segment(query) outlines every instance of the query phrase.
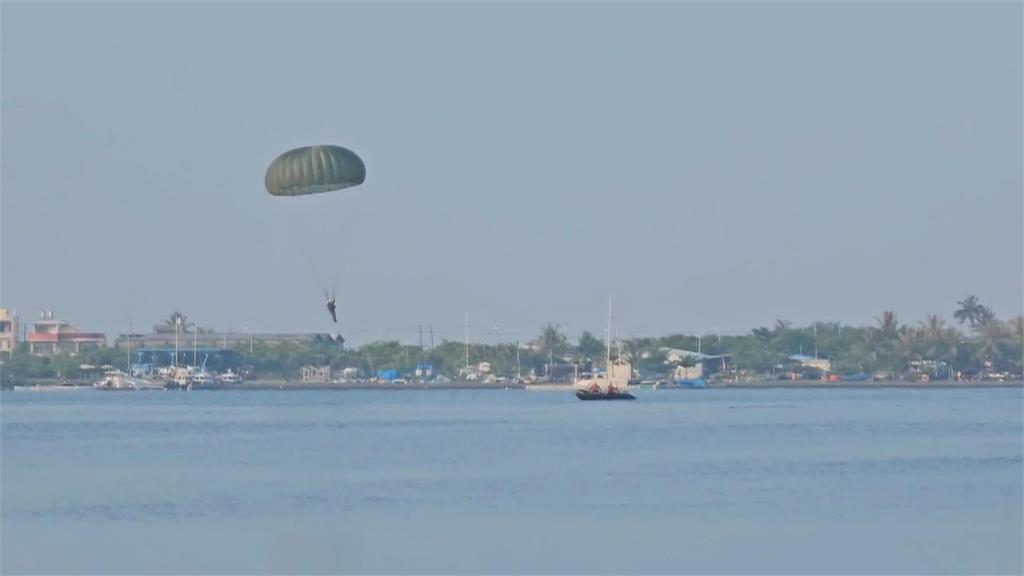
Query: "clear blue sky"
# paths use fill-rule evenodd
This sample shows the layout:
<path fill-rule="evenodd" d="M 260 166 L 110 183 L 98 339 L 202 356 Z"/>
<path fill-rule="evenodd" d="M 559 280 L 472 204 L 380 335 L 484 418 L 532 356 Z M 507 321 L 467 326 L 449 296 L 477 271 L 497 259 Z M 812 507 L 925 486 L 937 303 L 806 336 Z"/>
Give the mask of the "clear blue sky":
<path fill-rule="evenodd" d="M 607 296 L 612 295 L 622 334 L 739 332 L 783 318 L 802 325 L 816 319 L 868 325 L 888 307 L 911 323 L 937 312 L 950 319 L 957 300 L 973 292 L 1003 318 L 1022 312 L 1022 6 L 1021 2 L 680 3 L 288 3 L 44 4 L 2 3 L 2 306 L 16 308 L 26 322 L 45 307 L 85 329 L 124 333 L 130 312 L 139 331 L 180 309 L 203 326 L 270 331 L 335 331 L 323 308 L 323 287 L 336 288 L 344 333 L 355 344 L 389 335 L 415 341 L 417 323 L 433 324 L 437 337 L 460 339 L 467 312 L 477 340 L 529 338 L 548 320 L 572 333 L 603 328 Z M 262 186 L 265 168 L 279 152 L 316 142 L 345 145 L 363 156 L 369 173 L 363 186 L 332 194 L 288 199 L 270 197 Z"/>

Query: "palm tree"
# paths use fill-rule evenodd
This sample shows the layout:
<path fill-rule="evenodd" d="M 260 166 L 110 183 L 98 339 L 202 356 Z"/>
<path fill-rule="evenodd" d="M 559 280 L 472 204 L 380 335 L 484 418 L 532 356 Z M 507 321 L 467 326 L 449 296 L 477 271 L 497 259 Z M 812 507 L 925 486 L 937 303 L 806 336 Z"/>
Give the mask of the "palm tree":
<path fill-rule="evenodd" d="M 962 336 L 955 327 L 947 327 L 943 332 L 939 341 L 943 359 L 947 360 L 951 365 L 956 357 Z"/>
<path fill-rule="evenodd" d="M 894 311 L 890 310 L 884 310 L 881 317 L 876 319 L 879 325 L 879 330 L 882 335 L 887 338 L 895 337 L 897 332 L 898 326 L 897 317 Z"/>
<path fill-rule="evenodd" d="M 920 323 L 919 331 L 922 341 L 922 347 L 923 355 L 929 359 L 936 360 L 946 357 L 948 350 L 948 341 L 945 326 L 945 321 L 937 315 L 932 314 L 927 316 L 926 321 Z"/>
<path fill-rule="evenodd" d="M 580 336 L 577 348 L 580 355 L 585 359 L 593 360 L 602 356 L 605 350 L 605 346 L 603 342 L 595 337 L 590 331 L 584 331 Z"/>
<path fill-rule="evenodd" d="M 891 310 L 884 310 L 881 317 L 875 318 L 879 326 L 870 328 L 864 333 L 867 363 L 872 370 L 881 369 L 893 372 L 900 371 L 901 361 L 898 354 L 900 332 L 896 313 Z M 904 334 L 904 343 L 909 345 L 911 336 Z"/>
<path fill-rule="evenodd" d="M 1014 343 L 1017 348 L 1017 352 L 1020 352 L 1023 347 L 1024 349 L 1024 316 L 1019 316 L 1007 321 L 1007 330 L 1015 341 Z"/>
<path fill-rule="evenodd" d="M 177 326 L 184 327 L 187 323 L 187 316 L 183 313 L 175 309 L 168 318 L 163 321 L 167 324 L 172 327 Z"/>
<path fill-rule="evenodd" d="M 921 360 L 922 358 L 918 350 L 921 339 L 921 332 L 909 325 L 905 325 L 900 328 L 897 335 L 898 339 L 897 346 L 902 361 L 905 367 L 911 360 Z"/>
<path fill-rule="evenodd" d="M 1008 321 L 1009 328 L 1013 336 L 1022 343 L 1024 343 L 1024 315 L 1018 315 L 1018 316 Z"/>
<path fill-rule="evenodd" d="M 540 349 L 542 353 L 548 356 L 549 364 L 553 364 L 553 355 L 560 353 L 567 347 L 567 337 L 554 325 L 550 323 L 543 328 L 540 338 Z"/>
<path fill-rule="evenodd" d="M 980 325 L 994 318 L 993 312 L 987 307 L 981 304 L 978 298 L 972 294 L 962 300 L 958 301 L 958 308 L 954 313 L 954 318 L 961 324 L 967 321 L 973 332 Z"/>
<path fill-rule="evenodd" d="M 924 334 L 925 339 L 931 341 L 940 337 L 944 329 L 945 321 L 937 315 L 933 314 L 927 316 L 926 321 L 921 323 L 921 328 Z"/>
<path fill-rule="evenodd" d="M 1002 323 L 994 320 L 990 320 L 978 325 L 977 333 L 978 341 L 978 360 L 983 362 L 987 360 L 992 360 L 999 355 L 1000 349 L 1000 345 L 1005 335 L 1004 327 Z"/>

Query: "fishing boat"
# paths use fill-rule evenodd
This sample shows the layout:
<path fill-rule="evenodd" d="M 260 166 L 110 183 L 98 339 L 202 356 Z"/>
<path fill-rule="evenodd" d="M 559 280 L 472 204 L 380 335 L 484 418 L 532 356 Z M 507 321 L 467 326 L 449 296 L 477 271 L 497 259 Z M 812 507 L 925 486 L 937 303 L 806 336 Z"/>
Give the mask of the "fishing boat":
<path fill-rule="evenodd" d="M 204 367 L 192 374 L 189 384 L 192 389 L 200 389 L 209 388 L 215 385 L 216 381 L 212 374 L 206 371 L 204 361 Z"/>
<path fill-rule="evenodd" d="M 606 336 L 606 370 L 597 372 L 589 377 L 575 379 L 573 385 L 576 396 L 581 400 L 635 400 L 635 396 L 628 392 L 628 387 L 632 372 L 631 363 L 620 354 L 613 362 L 611 355 L 611 341 L 612 337 L 611 324 L 611 302 L 609 298 L 608 321 Z"/>
<path fill-rule="evenodd" d="M 94 388 L 100 390 L 125 391 L 135 391 L 137 388 L 133 380 L 129 378 L 125 372 L 118 370 L 110 370 L 105 372 L 103 378 L 93 384 Z"/>
<path fill-rule="evenodd" d="M 217 381 L 222 384 L 230 385 L 239 383 L 240 379 L 239 375 L 228 368 L 228 371 L 216 377 Z"/>

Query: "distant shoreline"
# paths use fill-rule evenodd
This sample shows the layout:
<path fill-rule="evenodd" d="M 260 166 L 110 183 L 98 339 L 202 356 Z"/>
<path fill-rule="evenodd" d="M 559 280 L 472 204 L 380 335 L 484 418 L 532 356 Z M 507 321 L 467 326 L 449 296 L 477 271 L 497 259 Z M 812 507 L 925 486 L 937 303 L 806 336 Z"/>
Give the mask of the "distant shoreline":
<path fill-rule="evenodd" d="M 210 390 L 425 390 L 492 390 L 525 389 L 525 385 L 513 382 L 499 383 L 488 383 L 473 381 L 430 382 L 401 384 L 385 383 L 379 384 L 365 381 L 328 383 L 316 383 L 279 380 L 255 380 L 231 385 L 219 386 Z"/>
<path fill-rule="evenodd" d="M 238 391 L 271 390 L 290 391 L 311 390 L 500 390 L 561 391 L 572 390 L 572 383 L 549 383 L 527 384 L 511 382 L 501 383 L 486 383 L 475 381 L 463 381 L 393 384 L 380 384 L 364 382 L 315 383 L 267 379 L 193 390 L 191 391 Z M 709 383 L 706 389 L 935 389 L 967 389 L 1024 388 L 1024 381 L 972 381 L 968 382 L 948 381 L 916 382 L 892 381 L 830 382 L 810 381 L 773 380 L 753 382 L 725 382 Z M 53 380 L 40 380 L 24 386 L 16 386 L 14 390 L 60 390 L 91 389 L 90 385 L 72 385 Z M 658 391 L 676 391 L 675 387 Z M 640 390 L 653 390 L 644 385 Z M 699 393 L 700 388 L 691 391 Z"/>
<path fill-rule="evenodd" d="M 774 380 L 770 381 L 733 383 L 718 383 L 708 384 L 709 388 L 760 389 L 765 388 L 822 389 L 871 389 L 894 388 L 917 389 L 959 389 L 982 388 L 1024 388 L 1024 381 L 931 381 L 927 382 L 913 381 L 856 381 L 834 382 Z"/>

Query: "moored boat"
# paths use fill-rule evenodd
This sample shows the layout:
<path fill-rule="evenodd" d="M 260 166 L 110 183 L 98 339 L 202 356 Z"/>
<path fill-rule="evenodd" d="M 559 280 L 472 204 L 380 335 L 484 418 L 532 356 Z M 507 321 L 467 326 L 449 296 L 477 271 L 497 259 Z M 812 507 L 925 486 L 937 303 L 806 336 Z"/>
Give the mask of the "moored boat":
<path fill-rule="evenodd" d="M 127 374 L 119 370 L 110 370 L 105 372 L 103 378 L 93 384 L 94 388 L 100 390 L 123 391 L 133 391 L 137 389 L 134 381 L 129 378 Z"/>
<path fill-rule="evenodd" d="M 606 369 L 602 372 L 583 378 L 574 379 L 573 387 L 577 398 L 581 400 L 633 400 L 637 399 L 628 390 L 632 374 L 632 368 L 630 362 L 620 354 L 613 362 L 611 355 L 611 340 L 612 336 L 611 323 L 611 303 L 609 299 L 608 324 L 606 342 Z"/>
<path fill-rule="evenodd" d="M 707 387 L 705 380 L 701 378 L 677 378 L 670 382 L 660 381 L 655 384 L 654 388 L 659 390 L 686 389 L 703 389 Z"/>

